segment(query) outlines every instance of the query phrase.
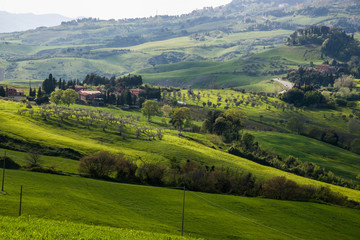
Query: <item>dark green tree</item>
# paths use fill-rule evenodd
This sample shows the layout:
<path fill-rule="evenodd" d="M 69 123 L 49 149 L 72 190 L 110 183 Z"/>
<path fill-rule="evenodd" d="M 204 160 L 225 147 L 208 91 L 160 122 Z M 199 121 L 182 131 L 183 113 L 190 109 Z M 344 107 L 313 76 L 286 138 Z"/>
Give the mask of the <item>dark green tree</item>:
<path fill-rule="evenodd" d="M 2 86 L 0 86 L 0 97 L 5 97 L 6 93 L 4 87 Z"/>

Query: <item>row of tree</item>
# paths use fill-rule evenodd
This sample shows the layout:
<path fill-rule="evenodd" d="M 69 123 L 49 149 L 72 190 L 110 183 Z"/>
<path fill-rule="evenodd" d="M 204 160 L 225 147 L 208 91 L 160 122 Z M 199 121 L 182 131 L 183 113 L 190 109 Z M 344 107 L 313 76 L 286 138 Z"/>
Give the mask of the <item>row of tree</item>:
<path fill-rule="evenodd" d="M 82 158 L 79 165 L 79 172 L 95 178 L 110 179 L 116 180 L 122 182 L 137 182 L 147 184 L 160 186 L 185 187 L 190 190 L 217 193 L 223 193 L 247 196 L 262 196 L 282 200 L 313 200 L 322 201 L 349 207 L 360 207 L 357 202 L 350 201 L 344 196 L 338 193 L 332 192 L 329 188 L 308 186 L 300 186 L 296 182 L 289 180 L 284 177 L 275 177 L 271 179 L 263 181 L 258 179 L 250 173 L 245 173 L 241 171 L 224 168 L 219 169 L 214 166 L 204 166 L 189 160 L 180 162 L 175 158 L 171 159 L 170 166 L 159 163 L 148 163 L 144 162 L 139 166 L 132 162 L 126 159 L 124 154 L 120 153 L 116 154 L 112 154 L 108 152 L 100 152 L 93 155 Z"/>
<path fill-rule="evenodd" d="M 83 82 L 85 84 L 96 86 L 103 85 L 107 88 L 116 87 L 124 87 L 122 88 L 129 87 L 134 87 L 139 86 L 143 84 L 142 77 L 141 75 L 129 75 L 131 74 L 122 77 L 116 78 L 115 77 L 115 76 L 111 77 L 110 79 L 103 76 L 103 77 L 98 75 L 94 73 L 90 74 L 88 74 L 85 78 Z"/>

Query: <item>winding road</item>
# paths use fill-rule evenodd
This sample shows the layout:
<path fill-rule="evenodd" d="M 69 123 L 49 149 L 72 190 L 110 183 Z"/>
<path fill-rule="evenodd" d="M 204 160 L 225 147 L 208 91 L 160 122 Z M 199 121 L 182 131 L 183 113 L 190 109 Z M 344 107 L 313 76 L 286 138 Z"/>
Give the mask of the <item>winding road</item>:
<path fill-rule="evenodd" d="M 274 78 L 273 80 L 278 82 L 282 84 L 285 88 L 285 89 L 279 92 L 279 94 L 283 93 L 291 89 L 292 87 L 293 89 L 294 84 L 290 82 L 282 80 L 279 78 Z"/>

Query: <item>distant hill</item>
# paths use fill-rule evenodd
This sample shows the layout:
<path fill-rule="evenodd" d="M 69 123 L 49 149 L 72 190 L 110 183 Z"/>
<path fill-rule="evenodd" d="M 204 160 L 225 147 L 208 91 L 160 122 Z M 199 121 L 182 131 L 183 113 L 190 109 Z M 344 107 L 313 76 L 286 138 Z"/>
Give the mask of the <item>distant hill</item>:
<path fill-rule="evenodd" d="M 294 31 L 312 26 L 329 26 L 343 29 L 348 34 L 355 34 L 360 31 L 360 5 L 358 0 L 232 0 L 230 4 L 213 8 L 206 8 L 178 16 L 170 16 L 166 15 L 146 18 L 111 20 L 105 20 L 86 18 L 68 21 L 62 21 L 60 25 L 53 27 L 45 27 L 14 33 L 0 34 L 0 68 L 4 69 L 3 79 L 43 80 L 51 73 L 58 78 L 67 79 L 83 79 L 89 72 L 109 77 L 133 73 L 144 75 L 144 82 L 162 85 L 208 87 L 235 87 L 255 84 L 286 72 L 288 68 L 302 64 L 321 64 L 325 59 L 321 59 L 320 49 L 303 49 L 309 46 L 290 47 L 294 51 L 285 51 L 286 56 L 279 55 L 273 56 L 268 55 L 276 52 L 271 50 L 284 44 Z M 252 57 L 267 50 L 266 61 Z M 279 62 L 280 58 L 288 58 L 286 62 Z M 285 53 L 281 47 L 278 52 Z M 296 55 L 300 50 L 302 55 Z"/>
<path fill-rule="evenodd" d="M 25 14 L 19 14 L 11 13 L 3 11 L 0 11 L 0 23 L 1 21 L 0 29 L 0 33 L 8 33 L 18 31 L 24 31 L 37 28 L 38 27 L 50 27 L 60 25 L 64 21 L 68 21 L 72 19 L 56 14 L 52 14 L 36 15 L 31 13 Z"/>

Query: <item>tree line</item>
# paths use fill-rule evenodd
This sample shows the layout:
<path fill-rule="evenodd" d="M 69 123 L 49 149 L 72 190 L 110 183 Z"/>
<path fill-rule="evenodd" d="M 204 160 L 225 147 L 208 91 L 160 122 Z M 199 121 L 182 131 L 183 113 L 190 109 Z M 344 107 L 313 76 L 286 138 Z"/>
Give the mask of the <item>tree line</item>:
<path fill-rule="evenodd" d="M 183 161 L 179 161 L 175 158 L 170 159 L 170 163 L 166 165 L 162 163 L 150 163 L 144 162 L 139 166 L 133 162 L 126 159 L 123 153 L 114 154 L 104 151 L 89 156 L 83 157 L 80 161 L 79 168 L 79 172 L 93 178 L 105 179 L 114 181 L 146 184 L 158 186 L 185 187 L 190 190 L 207 192 L 212 193 L 221 193 L 245 196 L 255 197 L 259 196 L 281 200 L 290 200 L 321 201 L 348 207 L 359 208 L 359 203 L 347 199 L 347 197 L 339 193 L 334 192 L 327 187 L 316 187 L 308 185 L 300 185 L 293 181 L 282 176 L 276 177 L 266 180 L 259 180 L 253 174 L 227 168 L 218 168 L 214 166 L 205 166 L 189 160 Z"/>

